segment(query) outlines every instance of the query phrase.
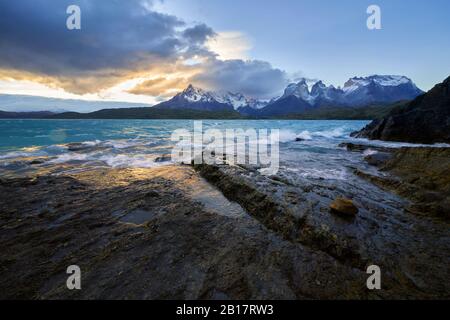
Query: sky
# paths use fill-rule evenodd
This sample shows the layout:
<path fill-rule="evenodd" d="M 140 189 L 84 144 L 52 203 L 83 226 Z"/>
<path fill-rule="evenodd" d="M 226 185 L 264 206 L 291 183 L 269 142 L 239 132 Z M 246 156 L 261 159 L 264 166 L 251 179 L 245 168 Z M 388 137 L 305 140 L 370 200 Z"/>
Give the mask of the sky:
<path fill-rule="evenodd" d="M 166 100 L 192 83 L 207 90 L 221 90 L 238 91 L 255 98 L 266 99 L 279 95 L 288 84 L 302 77 L 322 80 L 327 84 L 342 86 L 350 77 L 377 74 L 405 75 L 410 78 L 423 90 L 428 90 L 450 75 L 450 1 L 362 0 L 121 0 L 22 0 L 18 1 L 0 0 L 0 93 L 21 94 L 73 99 L 134 102 L 153 104 Z M 366 25 L 368 5 L 377 4 L 381 10 L 381 30 L 369 30 Z M 74 4 L 81 8 L 81 30 L 67 30 L 67 7 Z"/>

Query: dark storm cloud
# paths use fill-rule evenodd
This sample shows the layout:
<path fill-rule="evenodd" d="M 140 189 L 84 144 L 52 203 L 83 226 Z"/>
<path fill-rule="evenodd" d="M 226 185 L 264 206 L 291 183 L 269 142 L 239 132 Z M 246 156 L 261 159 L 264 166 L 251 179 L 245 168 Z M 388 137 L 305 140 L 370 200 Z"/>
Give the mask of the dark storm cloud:
<path fill-rule="evenodd" d="M 136 0 L 118 1 L 35 0 L 25 0 L 21 1 L 0 1 L 0 68 L 10 68 L 53 75 L 64 74 L 74 71 L 95 70 L 109 68 L 126 68 L 147 59 L 151 56 L 169 58 L 176 55 L 185 41 L 179 35 L 176 29 L 184 26 L 184 22 L 175 17 L 147 10 L 142 4 L 146 2 Z M 66 9 L 71 3 L 81 7 L 81 30 L 67 30 L 66 25 Z"/>
<path fill-rule="evenodd" d="M 180 83 L 191 81 L 205 87 L 220 90 L 240 91 L 255 97 L 270 96 L 284 86 L 286 77 L 284 72 L 263 61 L 218 60 L 215 53 L 207 49 L 206 42 L 217 34 L 209 26 L 202 24 L 192 26 L 177 17 L 157 12 L 152 9 L 153 0 L 22 0 L 18 1 L 0 0 L 0 79 L 30 80 L 78 94 L 96 93 L 114 86 L 126 80 L 156 75 L 166 77 L 172 73 L 176 75 L 178 85 L 174 86 L 170 77 L 163 83 L 158 85 L 162 94 L 178 89 Z M 66 12 L 68 5 L 78 5 L 81 9 L 81 30 L 68 30 L 66 26 L 68 16 Z M 182 62 L 198 56 L 206 61 L 194 67 L 201 71 L 192 79 L 191 67 Z M 139 92 L 157 96 L 156 84 L 146 83 L 135 89 Z"/>
<path fill-rule="evenodd" d="M 273 68 L 270 63 L 264 61 L 254 60 L 245 61 L 241 60 L 228 60 L 224 61 L 215 59 L 211 59 L 204 65 L 207 71 L 196 76 L 191 80 L 201 86 L 207 86 L 213 90 L 225 90 L 233 92 L 241 92 L 252 97 L 263 98 L 271 98 L 282 90 L 287 83 L 287 76 L 285 72 L 279 69 Z"/>
<path fill-rule="evenodd" d="M 204 24 L 200 24 L 193 27 L 189 28 L 187 28 L 183 33 L 184 37 L 189 40 L 193 43 L 200 44 L 204 44 L 207 39 L 216 35 L 212 28 L 211 28 Z"/>

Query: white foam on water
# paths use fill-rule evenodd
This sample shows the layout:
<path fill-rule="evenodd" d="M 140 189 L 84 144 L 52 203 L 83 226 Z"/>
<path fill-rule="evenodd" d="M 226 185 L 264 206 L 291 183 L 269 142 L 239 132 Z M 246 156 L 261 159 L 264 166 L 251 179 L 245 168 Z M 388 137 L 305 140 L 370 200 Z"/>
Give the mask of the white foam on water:
<path fill-rule="evenodd" d="M 414 147 L 420 147 L 443 148 L 450 148 L 450 144 L 445 143 L 427 144 L 410 143 L 404 142 L 396 142 L 377 140 L 371 140 L 364 138 L 355 138 L 349 137 L 348 139 L 352 142 L 367 145 L 386 147 L 391 148 Z"/>
<path fill-rule="evenodd" d="M 102 161 L 107 165 L 114 168 L 149 168 L 164 165 L 170 164 L 172 162 L 167 162 L 155 163 L 155 155 L 135 154 L 106 154 L 97 152 L 91 153 L 75 153 L 65 153 L 50 161 L 50 163 L 58 164 L 65 163 L 73 161 L 81 161 L 85 162 L 94 161 Z"/>
<path fill-rule="evenodd" d="M 0 159 L 10 159 L 24 157 L 32 157 L 45 156 L 49 155 L 45 152 L 41 150 L 37 150 L 39 151 L 16 151 L 5 153 L 7 154 L 0 155 Z"/>
<path fill-rule="evenodd" d="M 145 155 L 126 155 L 123 154 L 119 155 L 106 155 L 98 158 L 98 160 L 103 161 L 108 165 L 114 168 L 124 168 L 131 167 L 144 168 L 148 168 L 155 167 L 162 164 L 155 164 L 154 157 L 150 157 Z"/>
<path fill-rule="evenodd" d="M 370 149 L 368 149 L 363 152 L 363 156 L 366 156 L 364 157 L 368 156 L 373 155 L 378 153 L 378 151 Z"/>
<path fill-rule="evenodd" d="M 84 161 L 89 160 L 89 154 L 69 153 L 65 153 L 61 155 L 60 155 L 56 158 L 48 162 L 58 164 L 73 161 Z"/>
<path fill-rule="evenodd" d="M 294 172 L 299 176 L 303 178 L 319 179 L 332 180 L 347 180 L 347 174 L 345 170 L 331 169 L 324 169 L 304 168 L 287 168 L 287 171 Z"/>
<path fill-rule="evenodd" d="M 108 146 L 112 147 L 116 149 L 123 149 L 143 144 L 141 142 L 126 140 L 110 140 L 105 142 L 105 145 Z"/>
<path fill-rule="evenodd" d="M 312 140 L 312 136 L 310 132 L 307 130 L 302 131 L 299 135 L 298 133 L 297 138 L 299 138 L 305 140 Z"/>
<path fill-rule="evenodd" d="M 317 131 L 313 132 L 313 136 L 317 136 L 327 138 L 338 138 L 344 136 L 345 132 L 345 127 L 339 127 L 329 130 L 321 131 Z"/>
<path fill-rule="evenodd" d="M 56 152 L 63 152 L 67 150 L 69 148 L 65 145 L 52 145 L 44 147 L 45 150 Z"/>
<path fill-rule="evenodd" d="M 98 140 L 94 140 L 96 141 L 86 141 L 81 143 L 88 146 L 94 146 L 98 145 L 102 143 L 102 141 Z"/>

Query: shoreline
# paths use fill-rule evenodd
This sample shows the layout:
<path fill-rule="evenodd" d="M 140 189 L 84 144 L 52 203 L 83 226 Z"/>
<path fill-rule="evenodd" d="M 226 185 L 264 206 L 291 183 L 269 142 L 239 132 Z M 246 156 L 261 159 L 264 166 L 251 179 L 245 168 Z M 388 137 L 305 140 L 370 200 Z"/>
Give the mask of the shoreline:
<path fill-rule="evenodd" d="M 410 191 L 416 182 L 415 194 L 420 201 L 421 192 L 430 197 L 426 179 L 417 184 L 417 176 L 409 177 L 408 162 L 426 167 L 430 159 L 437 159 L 433 152 L 394 156 L 394 160 L 382 158 L 389 149 L 377 152 L 383 156 L 372 160 L 385 178 L 397 177 L 405 188 L 398 188 L 399 184 L 377 183 L 368 195 L 362 185 L 346 190 L 319 180 L 313 183 L 291 181 L 288 176 L 261 177 L 252 167 L 171 165 L 154 168 L 93 168 L 87 171 L 70 171 L 76 164 L 54 164 L 51 170 L 32 173 L 27 177 L 3 177 L 0 181 L 2 212 L 0 216 L 3 277 L 0 281 L 2 298 L 47 299 L 119 299 L 123 298 L 152 299 L 449 299 L 450 289 L 446 280 L 450 275 L 448 270 L 450 242 L 447 217 L 418 214 L 409 208 L 414 207 L 413 198 L 402 200 L 386 197 L 394 189 Z M 344 218 L 330 212 L 329 204 L 339 196 L 351 198 L 360 211 L 353 219 Z M 79 263 L 83 273 L 83 291 L 69 292 L 65 287 L 65 267 Z M 371 264 L 380 265 L 383 275 L 383 291 L 370 291 L 365 288 L 366 267 Z M 348 152 L 363 152 L 367 146 L 347 145 Z M 374 184 L 373 174 L 361 177 Z M 445 180 L 441 185 L 447 189 L 449 182 Z M 409 148 L 402 148 L 394 152 L 404 152 Z M 436 191 L 430 199 L 436 202 Z M 416 206 L 416 211 L 429 207 Z"/>

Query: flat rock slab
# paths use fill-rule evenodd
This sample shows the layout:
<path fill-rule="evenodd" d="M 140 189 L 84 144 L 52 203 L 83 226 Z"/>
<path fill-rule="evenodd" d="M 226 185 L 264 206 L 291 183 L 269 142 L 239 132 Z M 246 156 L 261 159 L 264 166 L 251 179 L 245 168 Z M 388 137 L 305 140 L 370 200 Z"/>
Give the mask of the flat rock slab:
<path fill-rule="evenodd" d="M 283 171 L 279 172 L 280 177 L 267 177 L 242 167 L 223 165 L 199 165 L 195 168 L 205 178 L 220 189 L 228 199 L 238 202 L 252 216 L 267 228 L 288 242 L 301 244 L 318 252 L 322 252 L 336 259 L 339 264 L 365 272 L 368 265 L 377 264 L 383 271 L 383 280 L 390 290 L 377 293 L 386 297 L 417 298 L 422 297 L 448 297 L 450 293 L 450 285 L 446 279 L 450 277 L 449 263 L 450 237 L 447 223 L 427 217 L 413 215 L 405 210 L 409 203 L 398 198 L 390 192 L 382 190 L 370 183 L 354 180 L 333 185 L 323 182 L 315 182 L 290 179 L 289 183 L 281 183 L 290 178 Z M 347 219 L 330 214 L 330 204 L 338 197 L 351 198 L 359 211 L 350 224 Z"/>
<path fill-rule="evenodd" d="M 342 264 L 326 253 L 314 250 L 299 243 L 287 241 L 261 224 L 238 205 L 230 202 L 216 189 L 205 182 L 190 166 L 170 166 L 152 169 L 102 169 L 63 175 L 40 175 L 30 178 L 2 179 L 0 185 L 0 263 L 2 275 L 0 279 L 0 299 L 186 299 L 299 299 L 368 298 L 374 295 L 365 288 L 366 273 Z M 82 274 L 82 290 L 69 291 L 66 287 L 67 267 L 74 264 L 80 266 Z M 225 206 L 203 205 L 198 190 L 205 190 Z"/>

